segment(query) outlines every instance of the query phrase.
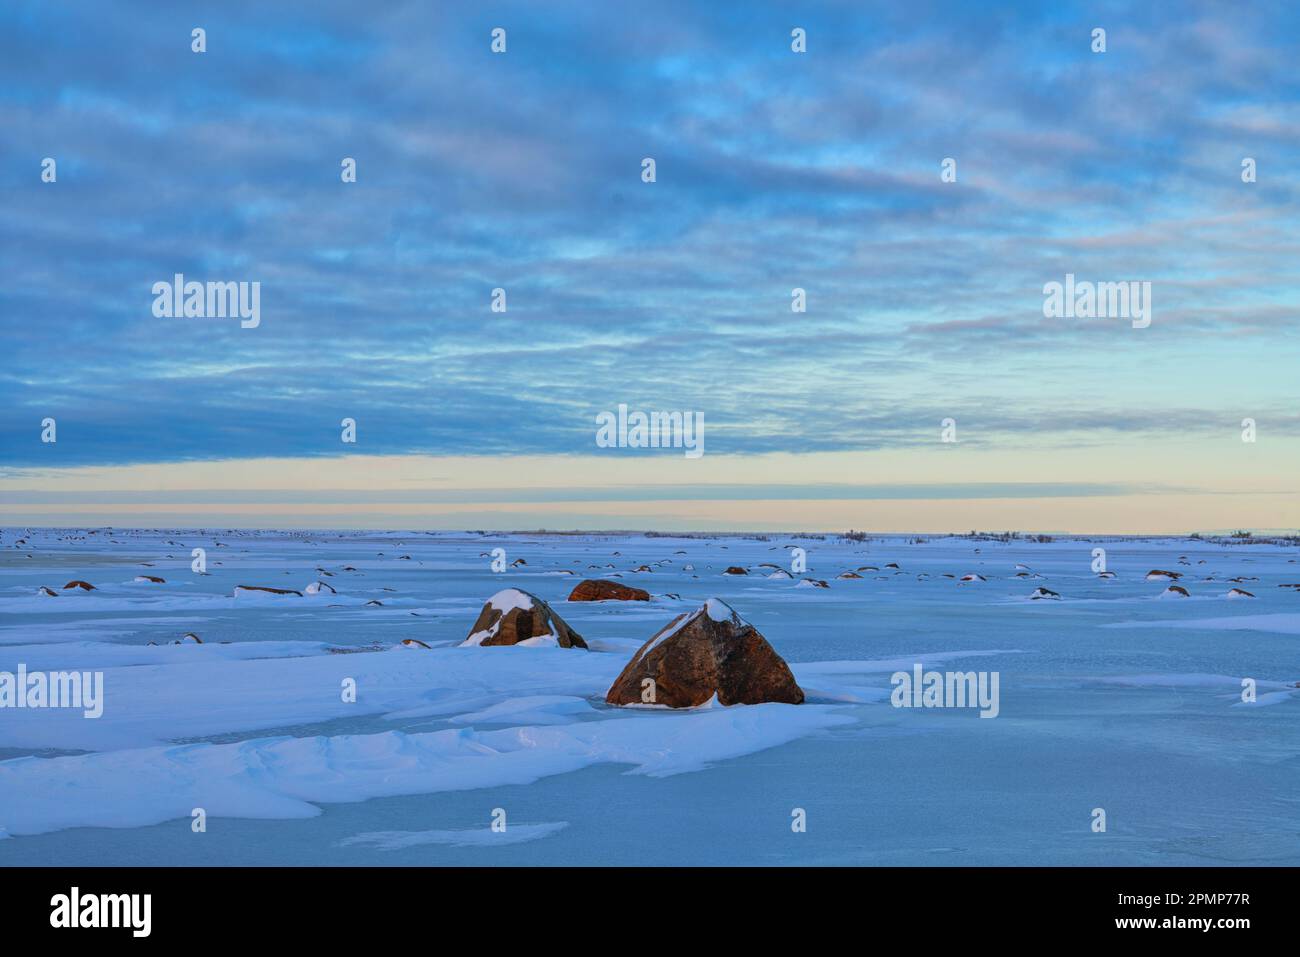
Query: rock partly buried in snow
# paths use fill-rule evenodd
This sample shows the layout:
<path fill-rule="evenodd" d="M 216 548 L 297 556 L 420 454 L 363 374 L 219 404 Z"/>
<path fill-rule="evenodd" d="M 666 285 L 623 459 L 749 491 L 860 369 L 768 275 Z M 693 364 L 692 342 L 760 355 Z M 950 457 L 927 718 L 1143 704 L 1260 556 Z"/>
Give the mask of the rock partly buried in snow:
<path fill-rule="evenodd" d="M 1252 599 L 1256 597 L 1254 594 L 1243 589 L 1233 588 L 1228 592 L 1226 593 L 1225 597 L 1229 599 Z"/>
<path fill-rule="evenodd" d="M 278 595 L 293 595 L 301 597 L 302 593 L 296 590 L 276 588 L 265 586 L 246 586 L 240 585 L 235 587 L 234 592 L 235 597 L 241 596 L 241 593 L 254 592 L 260 592 Z"/>
<path fill-rule="evenodd" d="M 1155 569 L 1148 572 L 1145 580 L 1149 582 L 1172 581 L 1176 581 L 1183 576 L 1181 573 Z"/>
<path fill-rule="evenodd" d="M 1097 578 L 1105 580 L 1112 580 L 1117 577 L 1116 573 L 1111 571 L 1104 571 L 1097 573 Z"/>
<path fill-rule="evenodd" d="M 796 587 L 807 588 L 829 588 L 828 584 L 825 580 L 821 580 L 809 578 L 804 578 L 797 583 Z"/>
<path fill-rule="evenodd" d="M 147 575 L 139 575 L 134 578 L 134 582 L 139 583 L 165 583 L 165 579 L 157 576 Z"/>
<path fill-rule="evenodd" d="M 63 586 L 63 590 L 75 589 L 73 588 L 89 591 L 96 590 L 96 587 L 82 580 L 72 580 Z"/>
<path fill-rule="evenodd" d="M 187 644 L 185 643 L 199 644 L 203 643 L 200 637 L 197 634 L 190 632 L 182 636 L 182 638 L 177 640 L 174 644 Z"/>
<path fill-rule="evenodd" d="M 853 571 L 847 571 L 837 576 L 838 579 L 862 579 L 863 576 Z"/>
<path fill-rule="evenodd" d="M 747 575 L 748 573 L 747 569 L 739 566 L 730 566 L 722 573 L 725 575 Z"/>
<path fill-rule="evenodd" d="M 429 645 L 417 639 L 408 638 L 402 640 L 398 647 L 402 648 L 417 649 L 430 649 Z"/>
<path fill-rule="evenodd" d="M 985 582 L 987 579 L 983 576 L 976 573 L 969 573 L 961 577 L 960 582 L 968 583 Z"/>
<path fill-rule="evenodd" d="M 42 597 L 58 597 L 57 593 L 48 587 L 46 586 L 40 586 L 37 594 Z"/>
<path fill-rule="evenodd" d="M 649 601 L 650 596 L 647 591 L 607 580 L 600 579 L 590 580 L 582 580 L 570 593 L 568 601 Z"/>
<path fill-rule="evenodd" d="M 1158 597 L 1163 599 L 1172 598 L 1185 598 L 1190 597 L 1188 590 L 1180 585 L 1169 585 Z"/>
<path fill-rule="evenodd" d="M 484 606 L 470 634 L 461 646 L 491 646 L 508 645 L 576 647 L 587 649 L 585 641 L 540 598 L 519 589 L 509 588 L 494 594 Z"/>
<path fill-rule="evenodd" d="M 792 575 L 783 569 L 778 569 L 767 575 L 767 579 L 782 580 L 787 580 L 792 579 Z"/>
<path fill-rule="evenodd" d="M 1060 600 L 1060 595 L 1056 592 L 1040 586 L 1030 595 L 1030 600 L 1041 600 L 1045 599 Z"/>
<path fill-rule="evenodd" d="M 775 702 L 800 704 L 805 698 L 786 663 L 754 627 L 743 620 L 724 602 L 713 597 L 695 611 L 677 616 L 639 649 L 607 692 L 606 702 L 615 705 L 655 705 L 672 708 L 688 708 L 703 705 L 715 697 L 723 705 Z"/>
<path fill-rule="evenodd" d="M 327 583 L 317 580 L 306 586 L 305 593 L 309 595 L 314 595 L 323 593 L 330 594 L 337 594 L 336 589 Z"/>

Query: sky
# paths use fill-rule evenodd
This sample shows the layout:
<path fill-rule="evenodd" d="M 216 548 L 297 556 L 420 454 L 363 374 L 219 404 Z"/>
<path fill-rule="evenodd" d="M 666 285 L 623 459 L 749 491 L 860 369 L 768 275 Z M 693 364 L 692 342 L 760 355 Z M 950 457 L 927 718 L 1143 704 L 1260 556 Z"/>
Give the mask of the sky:
<path fill-rule="evenodd" d="M 1300 528 L 1300 343 L 1300 8 L 1288 3 L 506 3 L 18 2 L 0 7 L 0 525 L 966 531 L 972 529 L 1123 533 Z M 1064 278 L 1151 283 L 1151 323 L 1044 316 L 1044 285 Z M 596 416 L 620 407 L 702 414 L 705 453 L 598 446 Z M 153 285 L 185 279 L 260 283 L 260 321 L 155 315 Z M 193 28 L 206 30 L 206 53 L 191 51 Z M 343 158 L 356 160 L 356 182 L 341 182 Z M 806 290 L 806 312 L 792 312 L 792 289 Z M 342 442 L 343 419 L 356 420 L 356 442 Z M 806 53 L 792 51 L 793 29 L 806 31 Z M 496 27 L 506 30 L 505 53 L 490 49 Z M 1242 159 L 1255 160 L 1256 181 L 1243 183 Z M 1093 29 L 1106 30 L 1106 52 L 1093 52 Z"/>

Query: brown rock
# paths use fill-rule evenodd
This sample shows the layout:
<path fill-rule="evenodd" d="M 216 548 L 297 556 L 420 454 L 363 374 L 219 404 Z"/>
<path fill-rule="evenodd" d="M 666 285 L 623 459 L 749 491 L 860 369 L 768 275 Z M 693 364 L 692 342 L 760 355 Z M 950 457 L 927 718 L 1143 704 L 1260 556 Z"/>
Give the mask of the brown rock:
<path fill-rule="evenodd" d="M 722 705 L 770 702 L 801 704 L 805 697 L 783 659 L 754 627 L 743 620 L 724 602 L 713 597 L 697 610 L 677 616 L 639 649 L 607 692 L 606 702 L 616 705 L 654 704 L 678 709 L 703 705 L 716 695 Z M 653 701 L 642 697 L 648 693 L 642 683 L 653 678 Z"/>
<path fill-rule="evenodd" d="M 263 586 L 246 586 L 240 585 L 235 588 L 236 595 L 241 591 L 257 591 L 280 595 L 295 595 L 301 597 L 302 593 L 298 591 L 289 589 L 285 589 Z"/>
<path fill-rule="evenodd" d="M 65 590 L 77 588 L 87 591 L 96 590 L 95 587 L 87 582 L 80 580 L 72 580 L 63 586 L 64 591 Z"/>
<path fill-rule="evenodd" d="M 632 601 L 648 601 L 650 596 L 647 591 L 607 580 L 600 579 L 590 580 L 579 582 L 569 596 L 567 601 L 605 601 L 609 600 Z"/>
<path fill-rule="evenodd" d="M 725 575 L 747 575 L 748 573 L 746 568 L 735 566 L 730 566 L 722 573 Z"/>
<path fill-rule="evenodd" d="M 1176 581 L 1183 576 L 1179 573 L 1165 570 L 1153 569 L 1148 572 L 1146 576 L 1146 581 L 1154 581 L 1169 580 Z"/>
<path fill-rule="evenodd" d="M 524 644 L 587 648 L 585 641 L 539 597 L 519 589 L 509 588 L 497 593 L 485 604 L 468 637 L 460 646 L 488 646 Z"/>

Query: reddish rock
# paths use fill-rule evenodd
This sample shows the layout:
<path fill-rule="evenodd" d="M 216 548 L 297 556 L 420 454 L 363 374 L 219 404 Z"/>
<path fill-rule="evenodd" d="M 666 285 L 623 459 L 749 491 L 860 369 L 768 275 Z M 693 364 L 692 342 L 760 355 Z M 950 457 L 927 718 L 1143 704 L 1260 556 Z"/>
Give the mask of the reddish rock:
<path fill-rule="evenodd" d="M 523 644 L 533 646 L 551 646 L 588 648 L 585 641 L 540 598 L 522 590 L 511 588 L 497 593 L 485 604 L 468 637 L 460 646 L 490 646 Z"/>
<path fill-rule="evenodd" d="M 87 591 L 96 590 L 95 586 L 81 580 L 72 580 L 63 586 L 64 591 L 65 590 L 76 588 Z"/>
<path fill-rule="evenodd" d="M 264 592 L 279 595 L 293 595 L 301 597 L 302 593 L 295 590 L 278 588 L 263 586 L 246 586 L 240 585 L 235 588 L 236 597 L 241 591 L 253 591 Z"/>
<path fill-rule="evenodd" d="M 574 588 L 569 596 L 567 601 L 605 601 L 609 600 L 630 601 L 648 601 L 650 596 L 647 591 L 607 580 L 583 580 Z"/>
<path fill-rule="evenodd" d="M 1146 581 L 1176 581 L 1183 576 L 1179 573 L 1165 570 L 1153 569 L 1146 574 Z"/>
<path fill-rule="evenodd" d="M 730 566 L 722 573 L 725 575 L 748 575 L 747 569 L 737 566 Z"/>
<path fill-rule="evenodd" d="M 721 705 L 754 704 L 765 702 L 802 703 L 805 697 L 787 665 L 755 627 L 741 619 L 726 603 L 713 597 L 695 611 L 677 616 L 639 649 L 607 692 L 606 701 L 614 705 L 652 704 L 674 708 L 687 708 L 703 705 L 715 696 Z M 646 700 L 645 679 L 653 679 L 653 700 Z"/>

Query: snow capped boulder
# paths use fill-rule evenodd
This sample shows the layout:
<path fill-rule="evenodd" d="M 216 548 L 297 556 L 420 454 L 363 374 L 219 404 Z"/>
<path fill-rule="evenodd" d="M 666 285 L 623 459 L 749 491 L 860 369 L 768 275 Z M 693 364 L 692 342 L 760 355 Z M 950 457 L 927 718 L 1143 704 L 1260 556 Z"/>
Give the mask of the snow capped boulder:
<path fill-rule="evenodd" d="M 1036 588 L 1034 592 L 1030 595 L 1030 600 L 1041 600 L 1045 599 L 1054 600 L 1059 600 L 1061 596 L 1056 592 L 1041 586 Z"/>
<path fill-rule="evenodd" d="M 1104 571 L 1097 573 L 1097 578 L 1105 580 L 1114 580 L 1117 576 L 1115 572 L 1109 571 Z"/>
<path fill-rule="evenodd" d="M 309 584 L 305 589 L 305 594 L 310 595 L 323 594 L 337 594 L 336 589 L 327 583 L 318 580 Z"/>
<path fill-rule="evenodd" d="M 41 586 L 38 591 L 38 596 L 43 597 L 58 597 L 57 592 L 46 586 Z"/>
<path fill-rule="evenodd" d="M 587 649 L 586 642 L 541 599 L 520 589 L 508 588 L 493 595 L 484 606 L 469 635 L 460 647 L 510 645 L 575 647 Z"/>
<path fill-rule="evenodd" d="M 1150 570 L 1146 576 L 1145 580 L 1149 582 L 1176 581 L 1183 576 L 1180 573 L 1162 570 Z"/>
<path fill-rule="evenodd" d="M 63 586 L 63 590 L 78 589 L 86 591 L 91 591 L 96 590 L 95 586 L 81 580 L 72 580 Z"/>
<path fill-rule="evenodd" d="M 1180 585 L 1175 584 L 1166 588 L 1158 597 L 1162 599 L 1166 599 L 1185 598 L 1190 597 L 1188 590 Z"/>
<path fill-rule="evenodd" d="M 165 583 L 165 580 L 161 577 L 149 575 L 139 575 L 132 580 L 137 583 Z"/>
<path fill-rule="evenodd" d="M 754 627 L 743 620 L 725 602 L 712 597 L 695 611 L 677 616 L 639 649 L 607 692 L 606 702 L 615 705 L 653 705 L 672 708 L 688 708 L 703 705 L 715 698 L 721 705 L 754 704 L 765 702 L 802 703 L 805 697 L 785 662 Z"/>
<path fill-rule="evenodd" d="M 828 582 L 822 580 L 806 578 L 798 582 L 796 587 L 805 588 L 829 588 Z"/>
<path fill-rule="evenodd" d="M 276 588 L 267 586 L 245 586 L 241 585 L 234 588 L 234 597 L 239 597 L 243 594 L 254 593 L 267 593 L 277 595 L 294 595 L 302 598 L 302 593 L 296 590 Z"/>
<path fill-rule="evenodd" d="M 790 580 L 793 576 L 784 570 L 779 568 L 766 576 L 768 579 L 781 580 Z"/>
<path fill-rule="evenodd" d="M 580 581 L 570 594 L 567 601 L 648 601 L 651 595 L 645 590 L 602 579 Z"/>
<path fill-rule="evenodd" d="M 959 581 L 963 583 L 968 583 L 985 582 L 987 579 L 983 576 L 976 573 L 968 573 L 970 574 L 963 575 Z"/>
<path fill-rule="evenodd" d="M 748 574 L 747 569 L 739 566 L 730 566 L 722 573 L 725 575 L 732 575 L 739 576 Z"/>
<path fill-rule="evenodd" d="M 184 635 L 173 644 L 201 644 L 203 643 L 200 637 L 196 633 L 190 632 Z"/>
<path fill-rule="evenodd" d="M 1254 594 L 1243 589 L 1233 588 L 1226 593 L 1225 597 L 1229 599 L 1252 599 L 1256 597 Z"/>

